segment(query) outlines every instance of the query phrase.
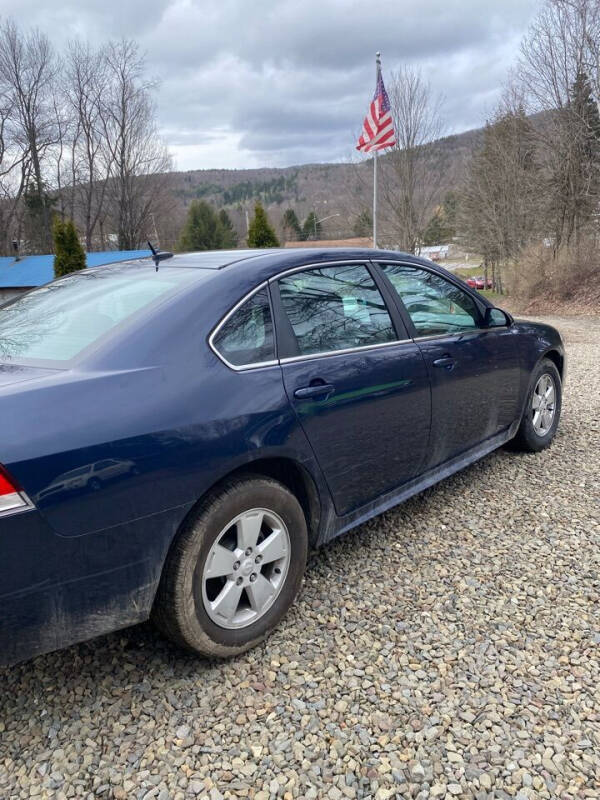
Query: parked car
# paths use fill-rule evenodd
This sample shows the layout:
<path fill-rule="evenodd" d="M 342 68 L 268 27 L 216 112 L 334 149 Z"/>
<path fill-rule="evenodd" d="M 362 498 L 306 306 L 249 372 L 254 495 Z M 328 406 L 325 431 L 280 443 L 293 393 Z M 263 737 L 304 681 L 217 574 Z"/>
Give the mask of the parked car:
<path fill-rule="evenodd" d="M 59 475 L 53 483 L 41 490 L 35 499 L 40 500 L 53 493 L 90 488 L 94 490 L 99 490 L 105 482 L 115 480 L 137 470 L 135 463 L 131 460 L 113 459 L 103 459 L 97 462 L 87 464 Z"/>
<path fill-rule="evenodd" d="M 485 276 L 479 276 L 477 277 L 470 277 L 466 279 L 467 285 L 478 290 L 487 289 L 493 288 L 492 280 L 488 278 L 486 282 Z"/>
<path fill-rule="evenodd" d="M 207 656 L 233 656 L 262 641 L 283 617 L 300 588 L 309 546 L 320 546 L 509 442 L 529 451 L 540 451 L 551 443 L 559 422 L 566 355 L 558 332 L 550 326 L 513 319 L 442 268 L 414 256 L 381 250 L 295 250 L 210 252 L 178 255 L 156 267 L 148 260 L 88 269 L 27 293 L 0 309 L 0 413 L 2 421 L 0 485 L 0 659 L 4 665 L 151 618 L 165 634 L 188 649 Z"/>

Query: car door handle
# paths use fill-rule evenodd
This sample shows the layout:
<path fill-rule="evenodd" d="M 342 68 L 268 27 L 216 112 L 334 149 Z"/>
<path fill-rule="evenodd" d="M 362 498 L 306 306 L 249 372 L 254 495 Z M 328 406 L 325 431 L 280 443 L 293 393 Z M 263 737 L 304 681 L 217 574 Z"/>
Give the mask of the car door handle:
<path fill-rule="evenodd" d="M 331 384 L 323 383 L 316 383 L 308 386 L 299 388 L 294 391 L 294 397 L 298 399 L 304 399 L 318 397 L 325 395 L 328 397 L 335 391 L 335 387 Z"/>
<path fill-rule="evenodd" d="M 433 361 L 433 367 L 444 368 L 451 370 L 455 366 L 456 360 L 448 355 L 446 355 Z"/>

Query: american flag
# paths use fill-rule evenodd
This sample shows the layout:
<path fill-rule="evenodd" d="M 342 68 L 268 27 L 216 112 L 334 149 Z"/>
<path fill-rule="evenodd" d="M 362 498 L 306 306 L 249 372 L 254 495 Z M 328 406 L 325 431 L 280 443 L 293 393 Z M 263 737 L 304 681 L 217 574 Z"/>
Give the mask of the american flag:
<path fill-rule="evenodd" d="M 363 129 L 357 145 L 358 151 L 367 152 L 391 147 L 396 144 L 389 100 L 383 81 L 381 70 L 379 69 L 376 90 L 363 124 Z"/>

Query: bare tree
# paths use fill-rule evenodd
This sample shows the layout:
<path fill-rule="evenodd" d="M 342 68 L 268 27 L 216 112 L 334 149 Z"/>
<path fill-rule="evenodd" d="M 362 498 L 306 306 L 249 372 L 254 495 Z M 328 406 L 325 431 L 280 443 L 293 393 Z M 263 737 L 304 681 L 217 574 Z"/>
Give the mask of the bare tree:
<path fill-rule="evenodd" d="M 109 44 L 106 53 L 108 88 L 104 91 L 101 116 L 104 126 L 103 134 L 110 152 L 111 167 L 107 190 L 111 206 L 111 215 L 118 232 L 118 244 L 121 249 L 135 249 L 149 234 L 152 229 L 151 217 L 153 210 L 163 198 L 167 185 L 165 173 L 170 169 L 171 163 L 168 151 L 160 139 L 155 120 L 155 111 L 150 95 L 151 83 L 144 81 L 144 60 L 136 43 L 129 39 Z"/>
<path fill-rule="evenodd" d="M 392 236 L 403 249 L 414 252 L 419 243 L 424 229 L 440 196 L 443 177 L 443 171 L 436 144 L 442 133 L 441 98 L 434 96 L 430 87 L 418 70 L 406 66 L 392 74 L 388 87 L 396 137 L 396 147 L 381 158 L 381 210 L 384 235 Z"/>
<path fill-rule="evenodd" d="M 483 147 L 474 154 L 469 165 L 459 204 L 460 212 L 459 226 L 463 238 L 469 247 L 483 255 L 485 268 L 491 267 L 493 284 L 496 291 L 503 292 L 502 266 L 518 258 L 525 246 L 534 238 L 539 236 L 539 200 L 541 185 L 540 169 L 537 162 L 535 134 L 533 128 L 517 98 L 506 98 L 484 130 Z"/>
<path fill-rule="evenodd" d="M 65 78 L 65 95 L 66 103 L 74 121 L 73 143 L 71 161 L 72 166 L 73 204 L 70 216 L 75 217 L 75 207 L 84 233 L 86 250 L 92 250 L 95 231 L 104 209 L 108 180 L 111 173 L 113 157 L 105 137 L 108 123 L 106 117 L 107 103 L 105 95 L 109 88 L 108 69 L 105 49 L 95 50 L 87 43 L 72 41 L 67 48 Z"/>
<path fill-rule="evenodd" d="M 63 218 L 67 216 L 74 218 L 74 206 L 72 172 L 72 163 L 74 143 L 77 127 L 77 121 L 68 116 L 61 92 L 54 92 L 53 102 L 56 131 L 56 143 L 52 149 L 53 187 L 56 191 L 59 215 Z"/>
<path fill-rule="evenodd" d="M 23 191 L 27 193 L 31 210 L 39 219 L 39 246 L 43 249 L 50 249 L 50 205 L 46 187 L 44 168 L 48 151 L 56 143 L 56 129 L 52 90 L 56 67 L 56 59 L 47 37 L 35 30 L 25 35 L 20 32 L 12 21 L 6 21 L 0 28 L 0 79 L 12 109 L 11 118 L 15 147 L 26 154 L 30 162 L 30 179 Z"/>
<path fill-rule="evenodd" d="M 30 163 L 29 154 L 29 148 L 21 149 L 15 140 L 14 117 L 14 109 L 11 99 L 11 87 L 0 78 L 0 254 L 8 254 L 11 250 L 11 240 L 18 237 L 18 221 L 21 199 L 29 174 Z"/>
<path fill-rule="evenodd" d="M 580 234 L 593 219 L 600 195 L 600 165 L 596 145 L 599 138 L 597 105 L 595 111 L 589 101 L 594 90 L 596 104 L 600 97 L 600 3 L 596 0 L 547 0 L 522 43 L 518 76 L 529 103 L 529 111 L 544 112 L 537 129 L 539 154 L 548 180 L 544 194 L 548 229 L 554 240 L 556 248 L 578 241 Z"/>

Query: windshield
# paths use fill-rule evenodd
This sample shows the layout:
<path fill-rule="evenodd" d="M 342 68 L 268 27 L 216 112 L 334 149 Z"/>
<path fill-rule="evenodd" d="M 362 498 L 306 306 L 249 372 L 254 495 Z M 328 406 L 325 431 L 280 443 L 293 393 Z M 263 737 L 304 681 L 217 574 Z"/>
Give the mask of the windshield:
<path fill-rule="evenodd" d="M 196 270 L 169 270 L 161 271 L 133 269 L 129 272 L 113 271 L 109 267 L 98 270 L 86 271 L 58 280 L 31 292 L 0 309 L 0 361 L 23 359 L 69 361 L 111 330 L 142 309 L 197 279 Z"/>

